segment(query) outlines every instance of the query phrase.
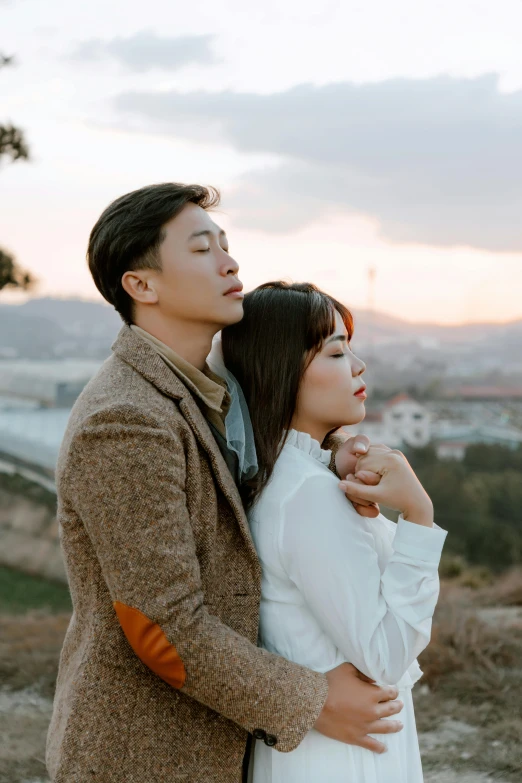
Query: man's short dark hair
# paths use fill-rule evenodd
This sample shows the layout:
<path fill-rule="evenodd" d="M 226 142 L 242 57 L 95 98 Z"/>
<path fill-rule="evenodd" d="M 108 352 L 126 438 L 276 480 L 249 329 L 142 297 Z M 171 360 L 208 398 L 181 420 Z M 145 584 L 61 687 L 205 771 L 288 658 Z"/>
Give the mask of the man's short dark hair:
<path fill-rule="evenodd" d="M 133 316 L 133 300 L 123 288 L 121 281 L 125 272 L 140 269 L 161 269 L 159 249 L 165 237 L 164 225 L 182 211 L 187 203 L 194 203 L 206 210 L 216 207 L 221 199 L 219 193 L 215 188 L 196 185 L 187 185 L 176 183 L 164 183 L 144 187 L 124 195 L 112 202 L 102 213 L 91 232 L 88 245 L 87 258 L 91 274 L 98 289 L 105 299 L 114 306 L 125 322 L 131 324 Z"/>

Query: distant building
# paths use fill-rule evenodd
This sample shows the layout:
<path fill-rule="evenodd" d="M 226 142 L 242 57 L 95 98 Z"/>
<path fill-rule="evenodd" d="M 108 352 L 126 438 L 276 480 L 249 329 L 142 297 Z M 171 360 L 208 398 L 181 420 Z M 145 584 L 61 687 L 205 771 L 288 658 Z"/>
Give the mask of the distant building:
<path fill-rule="evenodd" d="M 427 446 L 432 438 L 432 419 L 430 411 L 424 406 L 406 394 L 400 394 L 389 401 L 379 410 L 368 411 L 366 418 L 359 424 L 344 428 L 351 433 L 364 433 L 374 442 L 381 442 L 393 448 L 401 448 L 405 446 L 420 448 Z"/>
<path fill-rule="evenodd" d="M 427 447 L 431 439 L 431 415 L 428 409 L 404 393 L 388 401 L 383 410 L 382 417 L 384 425 L 394 434 L 397 439 L 401 439 L 406 445 L 417 448 Z"/>
<path fill-rule="evenodd" d="M 501 424 L 475 425 L 462 425 L 449 427 L 446 423 L 436 432 L 434 441 L 437 455 L 439 459 L 452 459 L 460 461 L 464 458 L 467 448 L 472 445 L 479 444 L 503 446 L 515 450 L 522 444 L 522 431 Z"/>
<path fill-rule="evenodd" d="M 0 361 L 0 399 L 11 398 L 34 403 L 42 407 L 52 408 L 71 407 L 79 393 L 97 371 L 102 364 L 100 360 L 79 359 L 75 360 L 67 359 L 65 360 L 6 360 Z"/>
<path fill-rule="evenodd" d="M 522 400 L 522 387 L 507 387 L 479 385 L 462 385 L 448 391 L 445 396 L 450 399 L 454 399 L 474 401 L 499 401 Z"/>
<path fill-rule="evenodd" d="M 467 394 L 469 388 L 476 388 L 478 393 L 476 399 L 470 391 L 470 398 L 457 397 L 445 403 L 441 409 L 430 405 L 431 409 L 406 394 L 400 394 L 377 408 L 369 405 L 365 419 L 358 424 L 343 428 L 350 434 L 365 433 L 373 443 L 383 443 L 393 448 L 403 449 L 407 447 L 422 448 L 432 443 L 440 460 L 462 460 L 468 447 L 475 444 L 498 445 L 513 449 L 522 445 L 522 430 L 513 425 L 504 408 L 505 399 L 514 391 L 495 387 L 461 387 L 463 393 Z"/>

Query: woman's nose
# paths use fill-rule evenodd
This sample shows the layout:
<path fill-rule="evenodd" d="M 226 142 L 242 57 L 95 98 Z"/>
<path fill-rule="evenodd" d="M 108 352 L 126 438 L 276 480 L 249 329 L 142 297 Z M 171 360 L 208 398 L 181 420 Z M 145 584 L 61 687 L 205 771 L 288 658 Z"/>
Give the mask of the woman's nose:
<path fill-rule="evenodd" d="M 364 373 L 366 369 L 366 365 L 364 361 L 359 358 L 355 356 L 355 360 L 352 366 L 352 373 L 354 377 L 356 377 Z"/>

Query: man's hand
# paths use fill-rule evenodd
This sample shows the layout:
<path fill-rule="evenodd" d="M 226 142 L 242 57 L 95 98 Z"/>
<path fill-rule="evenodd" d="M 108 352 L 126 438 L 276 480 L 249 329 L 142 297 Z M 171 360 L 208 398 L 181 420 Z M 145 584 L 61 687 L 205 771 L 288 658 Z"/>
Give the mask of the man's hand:
<path fill-rule="evenodd" d="M 364 435 L 357 435 L 346 440 L 338 449 L 335 458 L 336 470 L 341 479 L 346 479 L 362 484 L 375 485 L 379 483 L 380 479 L 380 475 L 369 472 L 365 476 L 364 480 L 355 479 L 354 474 L 358 460 L 362 456 L 368 453 L 370 446 L 370 441 L 368 437 Z M 353 492 L 346 492 L 346 497 L 352 503 L 358 514 L 365 517 L 374 518 L 378 516 L 380 512 L 378 504 L 361 498 L 355 495 Z"/>
<path fill-rule="evenodd" d="M 399 713 L 403 707 L 403 703 L 397 700 L 398 690 L 395 686 L 377 686 L 351 664 L 345 663 L 326 673 L 329 686 L 328 697 L 321 713 L 315 724 L 314 728 L 324 735 L 347 744 L 359 746 L 381 754 L 386 751 L 386 746 L 368 734 L 385 734 L 396 733 L 402 730 L 403 724 L 397 720 L 383 720 Z"/>

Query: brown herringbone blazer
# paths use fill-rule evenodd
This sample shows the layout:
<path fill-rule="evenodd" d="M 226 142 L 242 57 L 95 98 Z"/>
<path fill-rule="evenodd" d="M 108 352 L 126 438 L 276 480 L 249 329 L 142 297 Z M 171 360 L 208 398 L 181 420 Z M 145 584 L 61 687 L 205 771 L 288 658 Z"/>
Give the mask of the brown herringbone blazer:
<path fill-rule="evenodd" d="M 113 348 L 114 352 L 83 392 L 73 410 L 58 461 L 57 475 L 61 536 L 74 609 L 62 651 L 53 714 L 47 741 L 47 764 L 53 783 L 171 783 L 175 781 L 240 783 L 242 762 L 249 731 L 284 752 L 294 749 L 314 723 L 327 696 L 327 678 L 256 647 L 260 593 L 260 567 L 236 487 L 206 421 L 191 394 L 151 347 L 124 326 Z"/>

